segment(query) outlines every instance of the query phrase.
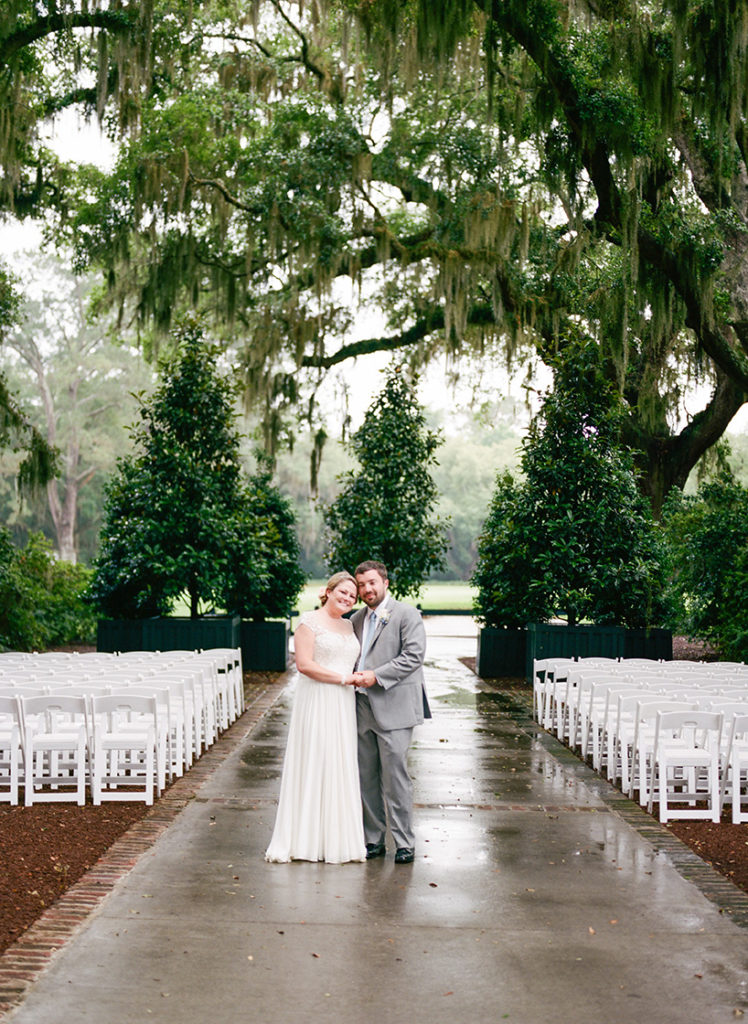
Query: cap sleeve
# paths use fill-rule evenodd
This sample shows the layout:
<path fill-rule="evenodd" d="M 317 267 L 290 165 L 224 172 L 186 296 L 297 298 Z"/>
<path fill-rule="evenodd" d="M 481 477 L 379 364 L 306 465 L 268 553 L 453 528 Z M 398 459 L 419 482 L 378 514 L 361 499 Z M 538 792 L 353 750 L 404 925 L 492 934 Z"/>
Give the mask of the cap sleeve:
<path fill-rule="evenodd" d="M 318 619 L 314 611 L 305 611 L 299 618 L 298 626 L 305 625 L 316 635 L 318 635 L 324 631 L 324 628 Z"/>

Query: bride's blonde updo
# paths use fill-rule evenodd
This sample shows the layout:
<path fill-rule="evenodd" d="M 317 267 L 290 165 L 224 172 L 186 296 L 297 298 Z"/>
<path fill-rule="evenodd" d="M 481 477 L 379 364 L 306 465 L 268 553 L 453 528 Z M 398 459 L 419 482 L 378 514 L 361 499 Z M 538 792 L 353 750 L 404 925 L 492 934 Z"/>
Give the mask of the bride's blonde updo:
<path fill-rule="evenodd" d="M 323 588 L 320 589 L 319 596 L 320 606 L 324 606 L 328 598 L 328 594 L 332 591 L 342 582 L 346 580 L 350 581 L 357 590 L 357 583 L 354 577 L 348 571 L 341 571 L 332 575 Z"/>

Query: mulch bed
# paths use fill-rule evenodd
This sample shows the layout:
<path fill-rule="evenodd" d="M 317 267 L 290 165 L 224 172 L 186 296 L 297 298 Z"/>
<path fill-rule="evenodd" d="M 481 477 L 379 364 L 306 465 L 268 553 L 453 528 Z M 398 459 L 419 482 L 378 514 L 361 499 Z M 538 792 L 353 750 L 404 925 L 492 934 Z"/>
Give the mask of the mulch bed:
<path fill-rule="evenodd" d="M 130 826 L 141 819 L 150 809 L 144 804 L 112 803 L 79 807 L 74 804 L 36 804 L 31 807 L 0 805 L 0 953 L 41 915 L 43 911 L 83 875 Z"/>

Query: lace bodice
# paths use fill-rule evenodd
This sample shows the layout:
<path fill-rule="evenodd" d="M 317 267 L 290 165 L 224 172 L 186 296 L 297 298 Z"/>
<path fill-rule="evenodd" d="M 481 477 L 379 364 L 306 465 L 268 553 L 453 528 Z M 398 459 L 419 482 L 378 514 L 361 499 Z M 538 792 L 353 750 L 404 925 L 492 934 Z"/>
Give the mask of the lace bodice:
<path fill-rule="evenodd" d="M 315 662 L 323 667 L 346 673 L 352 671 L 360 651 L 360 646 L 351 626 L 349 632 L 342 633 L 328 628 L 321 622 L 315 612 L 305 612 L 300 616 L 299 625 L 306 625 L 315 635 L 313 654 L 313 658 Z"/>

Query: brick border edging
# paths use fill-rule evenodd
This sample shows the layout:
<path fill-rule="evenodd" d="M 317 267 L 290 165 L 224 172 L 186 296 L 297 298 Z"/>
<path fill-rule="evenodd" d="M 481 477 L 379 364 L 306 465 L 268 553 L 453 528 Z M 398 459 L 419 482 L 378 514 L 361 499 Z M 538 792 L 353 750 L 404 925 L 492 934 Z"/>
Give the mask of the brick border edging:
<path fill-rule="evenodd" d="M 287 682 L 285 675 L 277 680 L 252 686 L 247 707 L 243 714 L 183 776 L 175 781 L 144 817 L 130 827 L 85 874 L 54 902 L 0 957 L 0 1020 L 23 1002 L 30 988 L 59 952 L 73 937 L 91 915 L 104 901 L 189 803 L 218 766 L 244 742 L 277 701 Z"/>
<path fill-rule="evenodd" d="M 539 740 L 552 755 L 576 772 L 583 780 L 593 785 L 597 794 L 610 811 L 617 814 L 658 852 L 664 854 L 681 877 L 693 884 L 705 898 L 716 905 L 720 913 L 730 918 L 738 927 L 748 928 L 748 895 L 699 855 L 635 801 L 630 799 L 587 764 L 572 750 L 543 728 L 532 716 L 531 694 L 523 691 L 502 690 L 500 686 L 493 687 L 488 683 L 489 690 L 517 702 L 512 706 L 509 702 L 502 709 L 519 727 Z"/>

